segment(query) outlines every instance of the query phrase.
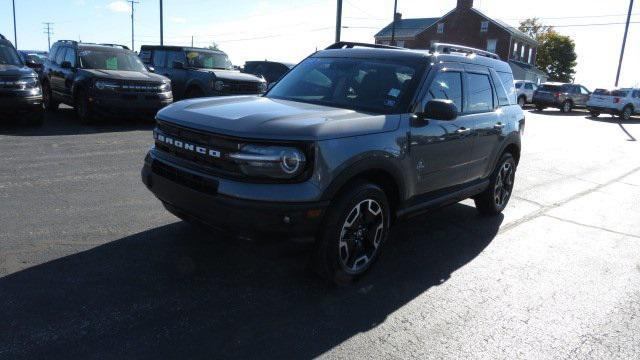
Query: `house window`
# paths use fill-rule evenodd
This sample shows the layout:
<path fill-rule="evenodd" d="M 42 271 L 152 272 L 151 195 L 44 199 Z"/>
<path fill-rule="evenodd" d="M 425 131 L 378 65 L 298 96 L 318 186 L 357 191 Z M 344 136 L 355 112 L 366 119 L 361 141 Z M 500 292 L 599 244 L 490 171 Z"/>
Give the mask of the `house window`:
<path fill-rule="evenodd" d="M 497 39 L 488 39 L 487 42 L 487 51 L 494 53 L 496 53 L 497 47 Z"/>
<path fill-rule="evenodd" d="M 514 42 L 513 52 L 513 56 L 511 57 L 516 58 L 517 58 L 518 52 L 517 53 L 518 47 L 518 43 L 516 42 Z"/>
<path fill-rule="evenodd" d="M 529 50 L 528 59 L 528 63 L 531 64 L 532 64 L 533 58 L 533 48 L 530 48 Z"/>
<path fill-rule="evenodd" d="M 396 41 L 396 46 L 399 47 L 405 47 L 405 41 L 401 40 L 400 41 Z"/>
<path fill-rule="evenodd" d="M 484 21 L 482 22 L 481 23 L 481 30 L 479 31 L 483 32 L 487 32 L 488 31 L 489 23 L 488 21 Z"/>
<path fill-rule="evenodd" d="M 525 56 L 526 47 L 523 43 L 523 46 L 521 48 L 520 58 L 523 62 L 525 58 Z"/>
<path fill-rule="evenodd" d="M 438 23 L 437 28 L 437 33 L 441 34 L 444 33 L 444 23 Z"/>

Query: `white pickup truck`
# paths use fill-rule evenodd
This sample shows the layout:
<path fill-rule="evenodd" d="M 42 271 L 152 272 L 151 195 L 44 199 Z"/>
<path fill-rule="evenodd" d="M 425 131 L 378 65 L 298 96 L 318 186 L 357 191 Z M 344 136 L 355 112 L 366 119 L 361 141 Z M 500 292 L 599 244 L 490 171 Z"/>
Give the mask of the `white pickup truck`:
<path fill-rule="evenodd" d="M 606 113 L 619 116 L 624 120 L 628 120 L 635 114 L 640 114 L 640 89 L 625 88 L 613 90 L 597 89 L 591 95 L 589 100 L 587 103 L 587 108 L 593 117 L 598 117 L 601 113 Z"/>

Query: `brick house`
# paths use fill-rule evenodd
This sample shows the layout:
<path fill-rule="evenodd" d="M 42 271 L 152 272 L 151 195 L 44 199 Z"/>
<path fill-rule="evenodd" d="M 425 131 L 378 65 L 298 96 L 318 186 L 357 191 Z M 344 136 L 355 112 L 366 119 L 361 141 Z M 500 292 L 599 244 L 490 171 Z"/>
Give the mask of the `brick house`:
<path fill-rule="evenodd" d="M 499 20 L 492 19 L 473 7 L 473 0 L 458 0 L 456 8 L 439 18 L 402 19 L 400 14 L 396 14 L 395 25 L 395 41 L 391 41 L 393 22 L 374 35 L 376 44 L 384 44 L 416 49 L 428 49 L 434 42 L 452 43 L 486 50 L 498 54 L 501 59 L 508 61 L 512 68 L 515 78 L 519 80 L 531 80 L 539 83 L 547 80 L 547 76 L 535 67 L 537 52 L 537 41 L 515 28 Z"/>

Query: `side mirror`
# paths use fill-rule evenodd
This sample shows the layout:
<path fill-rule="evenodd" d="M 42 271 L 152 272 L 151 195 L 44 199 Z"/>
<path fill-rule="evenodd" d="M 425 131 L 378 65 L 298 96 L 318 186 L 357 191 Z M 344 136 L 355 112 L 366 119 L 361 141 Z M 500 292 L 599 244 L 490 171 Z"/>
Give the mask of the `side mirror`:
<path fill-rule="evenodd" d="M 267 87 L 267 90 L 271 90 L 278 82 L 279 81 L 274 81 L 276 82 L 269 83 Z"/>
<path fill-rule="evenodd" d="M 414 116 L 417 120 L 423 120 L 430 119 L 444 121 L 448 121 L 455 120 L 458 116 L 458 110 L 456 105 L 450 100 L 434 99 L 436 100 L 431 100 L 427 103 L 423 112 L 416 113 Z"/>
<path fill-rule="evenodd" d="M 155 68 L 153 66 L 149 65 L 146 66 L 148 71 L 152 73 L 155 73 Z"/>
<path fill-rule="evenodd" d="M 40 68 L 41 66 L 41 64 L 39 64 L 33 60 L 32 59 L 28 59 L 25 61 L 25 65 L 30 68 L 35 68 L 33 69 Z"/>
<path fill-rule="evenodd" d="M 184 69 L 185 67 L 184 63 L 183 63 L 179 61 L 174 61 L 172 64 L 172 68 L 177 69 Z"/>
<path fill-rule="evenodd" d="M 72 68 L 71 63 L 68 61 L 64 61 L 61 63 L 61 67 L 65 69 L 69 69 Z"/>

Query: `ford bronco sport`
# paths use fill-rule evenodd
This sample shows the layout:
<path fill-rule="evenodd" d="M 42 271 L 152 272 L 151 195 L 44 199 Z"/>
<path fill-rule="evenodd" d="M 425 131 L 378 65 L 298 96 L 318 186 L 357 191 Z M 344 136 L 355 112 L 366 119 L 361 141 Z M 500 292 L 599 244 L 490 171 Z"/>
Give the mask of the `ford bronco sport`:
<path fill-rule="evenodd" d="M 524 113 L 517 104 L 511 68 L 494 54 L 455 45 L 435 44 L 431 52 L 355 43 L 337 43 L 303 60 L 262 97 L 242 96 L 185 100 L 159 111 L 153 135 L 155 143 L 144 160 L 141 179 L 170 212 L 183 219 L 229 229 L 242 234 L 248 231 L 283 233 L 293 237 L 312 237 L 316 242 L 312 263 L 316 271 L 326 279 L 342 283 L 364 274 L 376 259 L 388 236 L 390 227 L 399 218 L 473 197 L 480 214 L 495 215 L 504 210 L 513 190 L 515 174 L 521 152 L 521 135 L 524 128 Z"/>
<path fill-rule="evenodd" d="M 35 71 L 29 67 L 35 65 L 30 62 L 23 62 L 12 43 L 0 33 L 0 116 L 16 116 L 30 125 L 41 125 L 43 121 L 42 98 L 42 93 L 39 80 Z"/>
<path fill-rule="evenodd" d="M 157 111 L 172 102 L 173 98 L 170 79 L 149 72 L 134 52 L 122 45 L 81 43 L 71 40 L 59 40 L 52 46 L 49 57 L 45 64 L 42 77 L 43 95 L 45 108 L 49 111 L 57 110 L 60 102 L 73 106 L 78 117 L 84 123 L 91 122 L 99 113 L 143 115 L 154 116 Z"/>

